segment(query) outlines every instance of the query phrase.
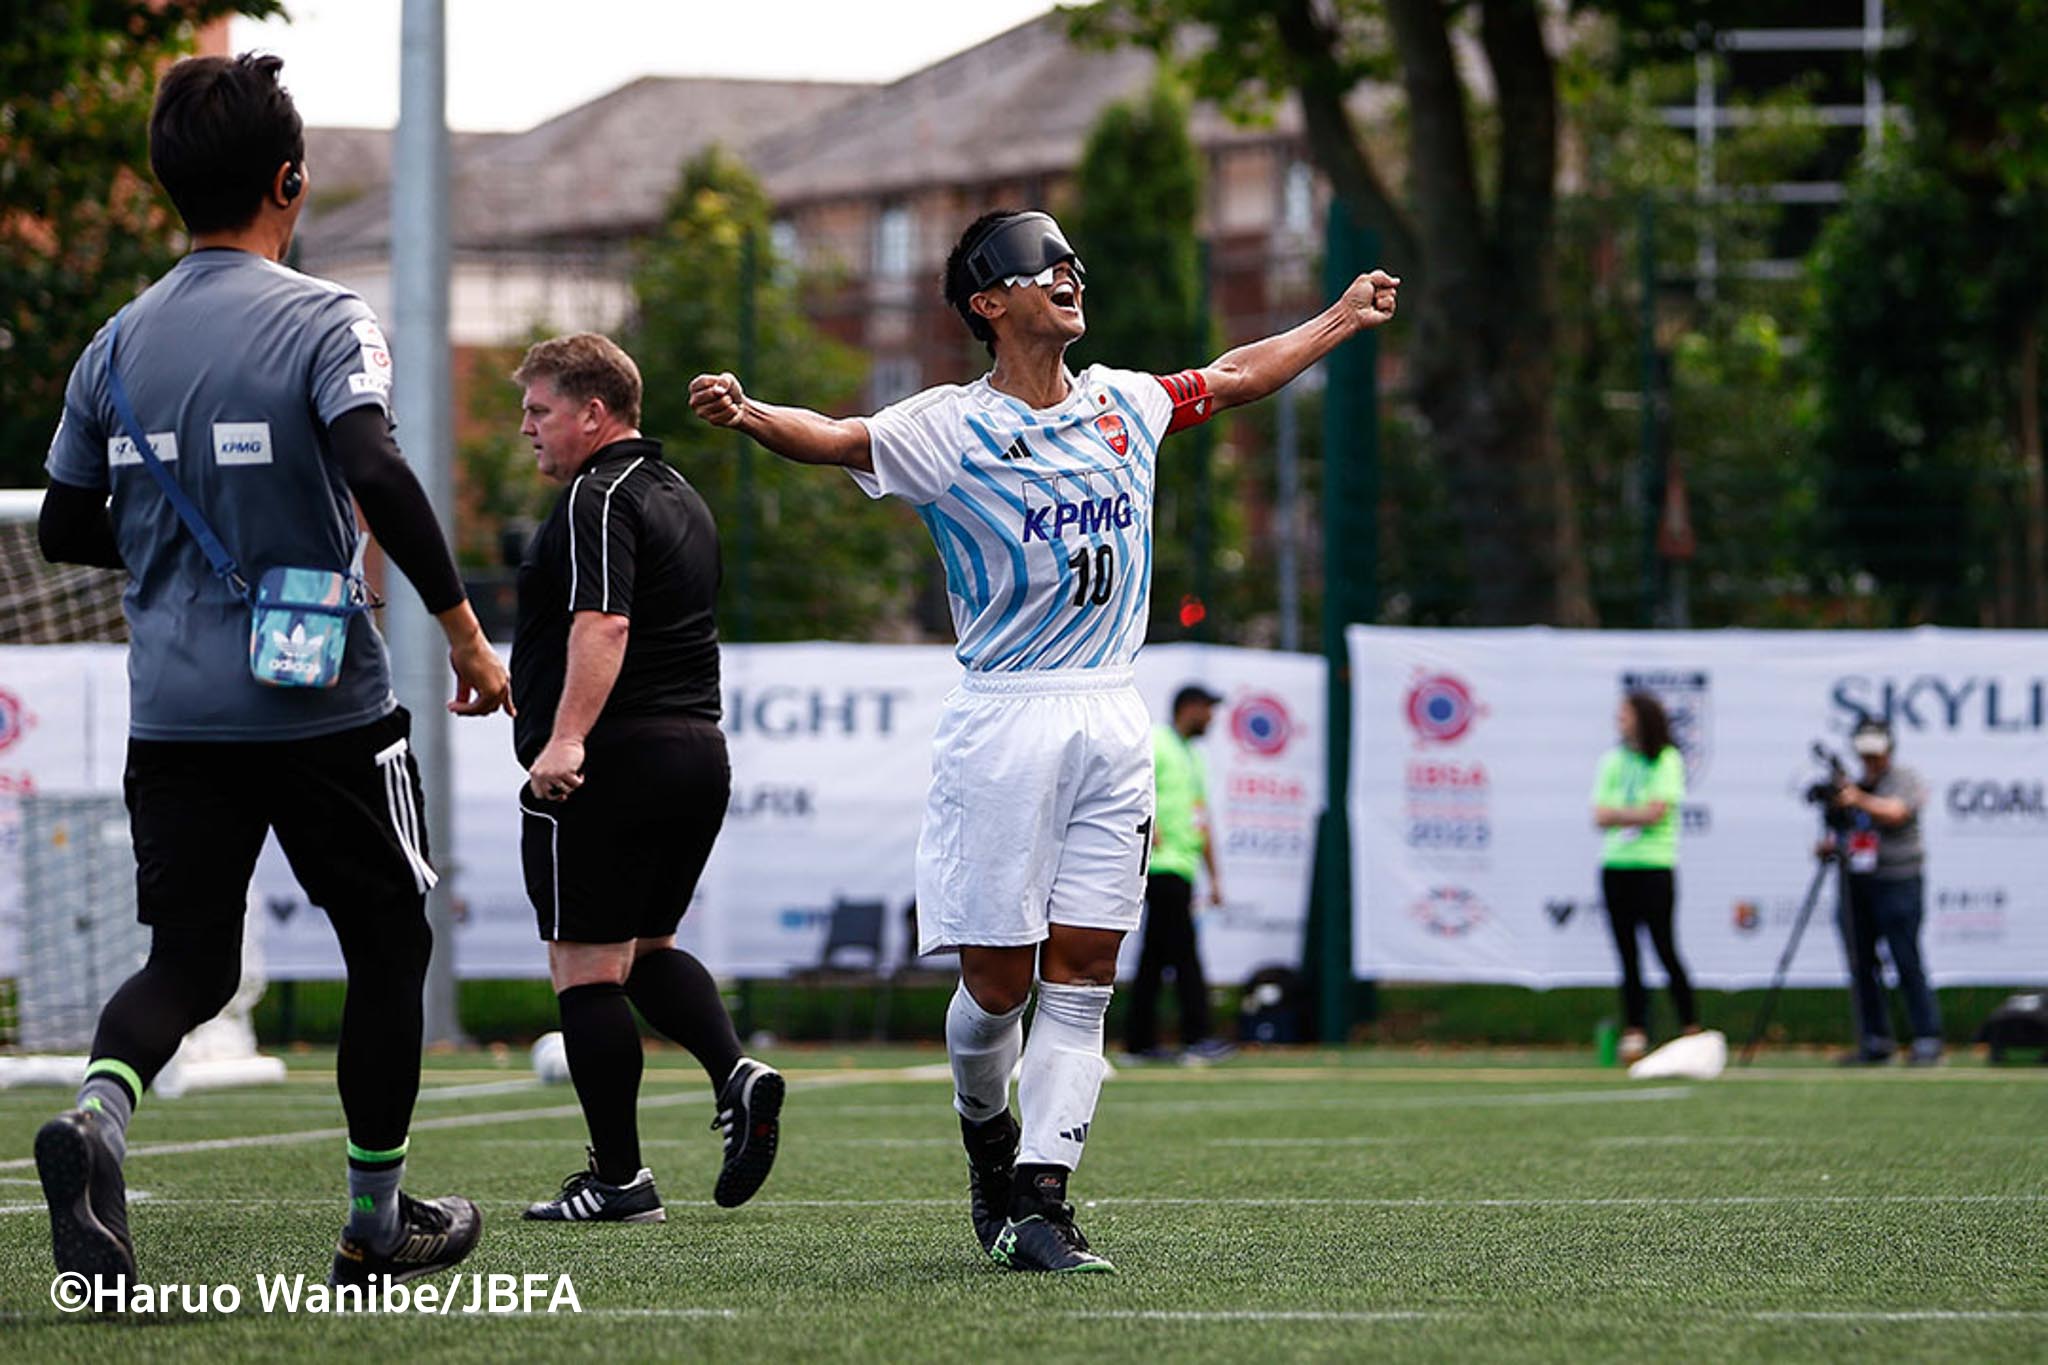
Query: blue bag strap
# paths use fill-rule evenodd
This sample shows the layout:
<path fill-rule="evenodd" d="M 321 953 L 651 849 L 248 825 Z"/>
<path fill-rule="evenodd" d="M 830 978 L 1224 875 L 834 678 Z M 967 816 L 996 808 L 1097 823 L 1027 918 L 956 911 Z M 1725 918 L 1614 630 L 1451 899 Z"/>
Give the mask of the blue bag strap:
<path fill-rule="evenodd" d="M 106 367 L 110 400 L 123 427 L 136 452 L 208 560 L 214 573 L 246 602 L 250 596 L 249 586 L 232 556 L 192 501 L 155 453 L 130 404 L 116 364 L 115 354 L 122 314 L 117 311 L 110 324 Z"/>

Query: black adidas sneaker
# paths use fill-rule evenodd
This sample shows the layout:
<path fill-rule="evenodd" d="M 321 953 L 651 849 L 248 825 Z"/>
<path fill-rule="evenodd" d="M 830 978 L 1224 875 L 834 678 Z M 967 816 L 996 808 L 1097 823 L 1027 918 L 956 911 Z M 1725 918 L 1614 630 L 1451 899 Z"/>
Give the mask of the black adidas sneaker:
<path fill-rule="evenodd" d="M 593 1156 L 591 1166 L 566 1178 L 556 1198 L 530 1205 L 523 1214 L 525 1220 L 575 1222 L 666 1222 L 666 1213 L 650 1170 L 641 1167 L 633 1180 L 621 1186 L 608 1183 L 598 1177 Z"/>
<path fill-rule="evenodd" d="M 388 1251 L 380 1253 L 344 1233 L 338 1244 L 328 1282 L 332 1285 L 369 1284 L 374 1276 L 388 1276 L 391 1282 L 406 1282 L 456 1265 L 470 1253 L 480 1236 L 482 1215 L 473 1202 L 459 1196 L 446 1196 L 430 1201 L 419 1201 L 401 1191 L 398 1196 L 400 1232 L 397 1242 Z"/>
<path fill-rule="evenodd" d="M 103 1121 L 90 1110 L 72 1110 L 50 1120 L 36 1133 L 34 1157 L 50 1215 L 54 1261 L 59 1272 L 73 1272 L 109 1282 L 125 1276 L 132 1284 L 138 1273 L 128 1226 L 123 1172 L 97 1126 Z"/>
<path fill-rule="evenodd" d="M 785 1093 L 785 1081 L 779 1072 L 753 1059 L 741 1058 L 718 1095 L 718 1111 L 710 1126 L 723 1132 L 724 1160 L 714 1191 L 715 1202 L 722 1207 L 737 1207 L 751 1198 L 764 1183 L 774 1163 L 779 1137 L 779 1116 Z"/>

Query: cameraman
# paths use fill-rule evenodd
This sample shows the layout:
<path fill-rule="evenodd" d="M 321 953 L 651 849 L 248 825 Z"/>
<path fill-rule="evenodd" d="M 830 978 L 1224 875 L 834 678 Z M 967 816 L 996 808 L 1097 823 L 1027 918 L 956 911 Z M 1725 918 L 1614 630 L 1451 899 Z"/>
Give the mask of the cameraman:
<path fill-rule="evenodd" d="M 1923 916 L 1923 848 L 1918 815 L 1925 800 L 1925 785 L 1914 770 L 1893 764 L 1894 739 L 1887 724 L 1868 717 L 1854 731 L 1852 744 L 1864 767 L 1859 781 L 1842 783 L 1834 797 L 1836 835 L 1829 835 L 1828 850 L 1843 859 L 1846 873 L 1840 925 L 1849 957 L 1851 984 L 1860 1030 L 1858 1050 L 1842 1059 L 1844 1065 L 1882 1064 L 1890 1060 L 1895 1049 L 1876 945 L 1883 939 L 1896 970 L 1915 1036 L 1909 1059 L 1913 1065 L 1934 1065 L 1943 1056 L 1939 1016 L 1921 956 L 1919 937 Z"/>

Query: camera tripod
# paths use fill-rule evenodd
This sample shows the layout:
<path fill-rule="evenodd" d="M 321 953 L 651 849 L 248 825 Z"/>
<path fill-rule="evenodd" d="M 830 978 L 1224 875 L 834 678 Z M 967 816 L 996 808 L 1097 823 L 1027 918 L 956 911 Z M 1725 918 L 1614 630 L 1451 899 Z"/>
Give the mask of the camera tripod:
<path fill-rule="evenodd" d="M 1839 866 L 1840 856 L 1833 841 L 1834 831 L 1823 817 L 1824 842 L 1816 851 L 1816 867 L 1797 915 L 1789 938 L 1740 1059 L 1745 1066 L 1751 1062 L 1769 1023 L 1789 969 L 1831 869 Z"/>

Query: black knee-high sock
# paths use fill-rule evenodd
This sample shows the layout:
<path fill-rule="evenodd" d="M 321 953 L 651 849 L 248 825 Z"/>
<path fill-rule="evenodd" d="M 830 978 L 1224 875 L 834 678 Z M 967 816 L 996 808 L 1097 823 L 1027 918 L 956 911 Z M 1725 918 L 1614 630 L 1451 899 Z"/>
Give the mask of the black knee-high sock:
<path fill-rule="evenodd" d="M 223 1009 L 239 984 L 241 967 L 241 925 L 237 922 L 203 928 L 154 927 L 149 956 L 143 967 L 120 986 L 102 1010 L 96 1028 L 91 1057 L 122 1062 L 145 1089 L 177 1050 L 185 1034 Z"/>
<path fill-rule="evenodd" d="M 611 1184 L 629 1184 L 641 1167 L 636 1115 L 637 1095 L 643 1068 L 643 1053 L 640 1037 L 624 987 L 607 981 L 571 987 L 558 994 L 567 1063 L 589 1130 L 599 1179 Z"/>
<path fill-rule="evenodd" d="M 743 1055 L 739 1039 L 713 977 L 697 958 L 682 950 L 671 948 L 642 954 L 625 984 L 634 1005 L 652 1027 L 693 1054 L 704 1068 L 716 1093 L 722 1087 Z"/>

